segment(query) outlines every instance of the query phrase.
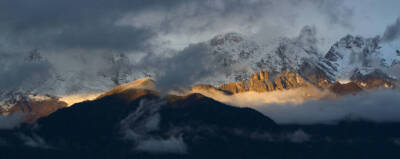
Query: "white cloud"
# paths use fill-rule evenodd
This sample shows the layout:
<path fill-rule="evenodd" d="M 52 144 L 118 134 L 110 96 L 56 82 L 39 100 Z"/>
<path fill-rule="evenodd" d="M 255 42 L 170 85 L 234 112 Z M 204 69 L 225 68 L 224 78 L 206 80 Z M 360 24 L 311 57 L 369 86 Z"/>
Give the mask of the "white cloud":
<path fill-rule="evenodd" d="M 0 113 L 0 129 L 12 129 L 19 126 L 22 122 L 23 115 L 24 114 L 16 112 L 18 113 L 14 113 L 9 115 L 1 115 Z"/>
<path fill-rule="evenodd" d="M 194 92 L 200 93 L 221 102 L 235 106 L 244 107 L 249 107 L 257 110 L 280 124 L 304 124 L 327 123 L 334 123 L 340 120 L 347 119 L 363 119 L 378 122 L 396 122 L 400 121 L 400 104 L 400 92 L 397 90 L 386 89 L 380 90 L 374 90 L 361 93 L 354 95 L 349 95 L 342 97 L 337 97 L 327 91 L 322 91 L 317 89 L 303 88 L 284 91 L 278 91 L 262 93 L 251 92 L 241 93 L 233 95 L 227 95 L 217 91 L 209 91 L 195 90 Z"/>
<path fill-rule="evenodd" d="M 31 135 L 33 136 L 29 136 L 22 134 L 20 134 L 19 137 L 24 143 L 27 146 L 31 147 L 47 149 L 51 148 L 51 146 L 50 146 L 46 143 L 44 139 L 39 136 L 35 134 Z"/>
<path fill-rule="evenodd" d="M 287 138 L 290 142 L 297 143 L 301 143 L 306 142 L 310 140 L 311 136 L 303 131 L 303 130 L 300 129 L 293 132 L 294 133 L 287 134 Z"/>
<path fill-rule="evenodd" d="M 133 151 L 139 151 L 153 153 L 170 153 L 179 154 L 186 153 L 186 145 L 183 140 L 182 136 L 177 136 L 173 134 L 166 138 L 161 137 L 156 135 L 151 135 L 150 132 L 155 131 L 159 129 L 159 123 L 161 119 L 159 112 L 160 107 L 165 104 L 165 101 L 161 101 L 155 100 L 152 101 L 142 100 L 139 105 L 136 111 L 132 113 L 122 120 L 120 124 L 121 128 L 121 132 L 124 138 L 134 143 Z"/>
<path fill-rule="evenodd" d="M 371 120 L 377 122 L 396 122 L 400 121 L 400 109 L 399 105 L 400 101 L 400 93 L 392 90 L 381 90 L 377 91 L 374 91 L 362 93 L 355 95 L 350 95 L 336 99 L 326 100 L 310 100 L 300 104 L 292 104 L 288 103 L 284 104 L 269 104 L 253 107 L 254 108 L 279 123 L 284 124 L 294 123 L 301 124 L 330 123 L 347 118 Z"/>
<path fill-rule="evenodd" d="M 135 150 L 147 152 L 156 153 L 168 153 L 183 154 L 187 152 L 187 148 L 186 145 L 183 140 L 182 136 L 178 136 L 180 137 L 172 137 L 165 139 L 160 139 L 152 138 L 145 140 L 139 142 L 135 149 Z"/>

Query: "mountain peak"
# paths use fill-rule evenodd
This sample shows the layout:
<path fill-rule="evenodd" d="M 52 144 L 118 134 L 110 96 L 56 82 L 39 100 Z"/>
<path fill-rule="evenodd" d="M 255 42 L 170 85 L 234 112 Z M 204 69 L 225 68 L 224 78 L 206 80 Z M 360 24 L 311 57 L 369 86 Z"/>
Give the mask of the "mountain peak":
<path fill-rule="evenodd" d="M 383 60 L 382 54 L 379 49 L 380 49 L 379 43 L 380 39 L 379 37 L 368 38 L 364 38 L 360 36 L 347 35 L 333 45 L 323 59 L 327 59 L 319 64 L 325 65 L 333 75 L 334 79 L 348 80 L 353 74 L 357 70 L 361 70 L 365 72 L 370 72 L 383 66 L 382 62 Z"/>
<path fill-rule="evenodd" d="M 263 72 L 256 73 L 252 75 L 248 81 L 234 82 L 230 82 L 222 85 L 218 87 L 220 90 L 226 91 L 232 93 L 238 93 L 251 91 L 258 92 L 265 92 L 279 90 L 284 90 L 293 88 L 306 87 L 310 85 L 310 84 L 301 77 L 298 73 L 290 71 L 285 71 L 281 73 L 273 74 L 270 75 L 270 73 L 266 71 L 261 71 Z"/>
<path fill-rule="evenodd" d="M 141 79 L 135 80 L 135 81 L 124 84 L 121 85 L 114 88 L 113 91 L 120 93 L 121 92 L 131 89 L 151 89 L 149 90 L 155 89 L 155 81 L 150 78 L 143 78 Z"/>
<path fill-rule="evenodd" d="M 335 94 L 342 95 L 351 94 L 356 93 L 362 91 L 362 87 L 361 89 L 356 83 L 352 82 L 347 83 L 343 84 L 339 82 L 336 82 L 329 86 L 329 90 L 335 93 Z"/>
<path fill-rule="evenodd" d="M 142 96 L 149 94 L 158 94 L 155 90 L 155 81 L 150 78 L 144 78 L 135 81 L 120 85 L 105 93 L 96 98 L 99 99 L 108 96 L 115 96 L 120 97 L 129 102 Z"/>

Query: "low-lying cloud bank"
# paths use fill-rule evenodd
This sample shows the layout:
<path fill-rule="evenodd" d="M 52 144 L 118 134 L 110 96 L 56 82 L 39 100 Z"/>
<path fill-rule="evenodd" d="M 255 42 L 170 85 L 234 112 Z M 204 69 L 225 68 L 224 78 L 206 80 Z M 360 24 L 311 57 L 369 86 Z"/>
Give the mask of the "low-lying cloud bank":
<path fill-rule="evenodd" d="M 210 90 L 200 89 L 194 89 L 188 93 L 199 93 L 218 101 L 229 104 L 230 105 L 246 107 L 256 107 L 261 106 L 267 104 L 284 104 L 286 103 L 299 104 L 303 103 L 308 100 L 313 99 L 318 99 L 333 98 L 336 96 L 327 90 L 322 90 L 315 87 L 308 87 L 304 88 L 301 88 L 286 90 L 270 92 L 262 92 L 264 93 L 256 92 L 246 92 L 232 95 L 228 95 L 220 91 L 211 89 Z"/>
<path fill-rule="evenodd" d="M 310 100 L 298 105 L 289 103 L 285 104 L 270 104 L 253 107 L 255 109 L 270 117 L 279 123 L 286 124 L 293 123 L 304 124 L 329 123 L 348 118 L 353 119 L 362 119 L 377 122 L 400 122 L 400 93 L 392 90 L 381 90 L 374 92 L 367 92 L 356 95 L 350 95 L 333 100 Z"/>
<path fill-rule="evenodd" d="M 265 115 L 271 118 L 279 124 L 314 124 L 321 123 L 326 124 L 333 123 L 345 119 L 361 119 L 376 122 L 400 122 L 400 92 L 397 90 L 375 90 L 361 93 L 354 95 L 349 95 L 342 97 L 336 97 L 328 92 L 306 89 L 296 89 L 294 90 L 282 91 L 262 93 L 250 92 L 231 95 L 226 95 L 221 93 L 209 91 L 197 91 L 197 92 L 212 98 L 218 101 L 235 106 L 244 107 L 250 107 L 259 111 Z"/>
<path fill-rule="evenodd" d="M 161 137 L 150 133 L 159 129 L 159 125 L 161 118 L 159 111 L 160 107 L 166 103 L 158 100 L 152 101 L 142 100 L 139 106 L 136 111 L 132 113 L 122 120 L 120 124 L 121 128 L 121 133 L 126 140 L 133 142 L 133 150 L 136 151 L 161 154 L 170 154 L 168 153 L 177 154 L 182 154 L 186 153 L 187 149 L 185 142 L 183 140 L 182 136 L 175 136 Z"/>
<path fill-rule="evenodd" d="M 0 130 L 3 129 L 12 129 L 19 126 L 22 122 L 23 117 L 23 113 L 15 113 L 8 115 L 4 115 L 0 114 Z"/>

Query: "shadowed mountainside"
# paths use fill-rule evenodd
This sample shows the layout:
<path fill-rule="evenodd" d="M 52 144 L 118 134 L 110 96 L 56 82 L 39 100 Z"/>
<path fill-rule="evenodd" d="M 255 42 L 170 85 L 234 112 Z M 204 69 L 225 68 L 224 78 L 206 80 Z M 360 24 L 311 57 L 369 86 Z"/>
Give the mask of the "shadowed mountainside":
<path fill-rule="evenodd" d="M 376 123 L 360 120 L 347 119 L 337 124 L 323 125 L 277 125 L 273 120 L 250 108 L 237 108 L 216 101 L 199 94 L 192 94 L 185 96 L 174 96 L 160 97 L 149 90 L 132 87 L 126 87 L 118 91 L 102 96 L 95 100 L 74 104 L 73 106 L 61 109 L 45 117 L 41 118 L 34 124 L 26 124 L 19 128 L 11 130 L 0 130 L 0 153 L 0 158 L 24 158 L 28 156 L 32 158 L 171 158 L 351 158 L 358 157 L 362 158 L 393 157 L 400 156 L 397 152 L 400 135 L 399 123 Z"/>

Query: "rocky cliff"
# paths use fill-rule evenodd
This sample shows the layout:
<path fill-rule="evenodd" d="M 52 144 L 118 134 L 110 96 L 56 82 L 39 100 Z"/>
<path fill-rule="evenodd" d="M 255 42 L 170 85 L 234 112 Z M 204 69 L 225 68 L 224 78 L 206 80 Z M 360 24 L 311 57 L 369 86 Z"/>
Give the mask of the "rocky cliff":
<path fill-rule="evenodd" d="M 282 73 L 278 73 L 274 75 L 270 75 L 270 73 L 266 71 L 261 71 L 263 72 L 256 73 L 251 76 L 248 81 L 234 82 L 230 82 L 226 84 L 224 84 L 218 87 L 218 89 L 225 91 L 227 91 L 233 93 L 238 93 L 250 91 L 259 92 L 265 92 L 279 90 L 284 90 L 293 88 L 306 87 L 311 85 L 311 84 L 303 79 L 299 74 L 294 72 L 288 71 Z"/>

